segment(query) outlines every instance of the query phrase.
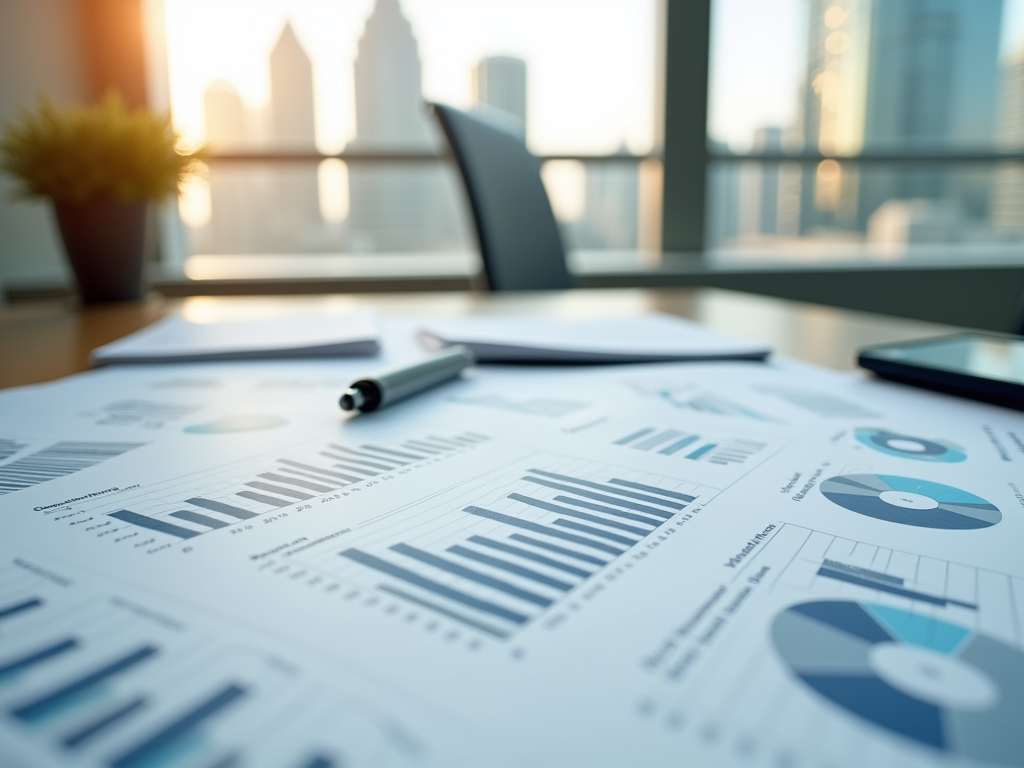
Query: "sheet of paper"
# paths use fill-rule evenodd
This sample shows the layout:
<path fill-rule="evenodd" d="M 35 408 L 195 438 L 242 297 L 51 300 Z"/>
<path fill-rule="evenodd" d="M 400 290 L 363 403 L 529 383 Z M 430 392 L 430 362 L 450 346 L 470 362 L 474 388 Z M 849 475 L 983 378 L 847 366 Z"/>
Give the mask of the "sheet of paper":
<path fill-rule="evenodd" d="M 142 330 L 96 349 L 91 356 L 94 364 L 165 362 L 188 362 L 208 360 L 243 360 L 374 355 L 379 351 L 377 324 L 373 312 L 365 310 L 342 316 L 293 316 L 255 320 L 196 323 L 181 317 L 169 317 Z"/>
<path fill-rule="evenodd" d="M 737 765 L 1017 765 L 1024 761 L 1024 685 L 1024 492 L 1024 416 L 1009 411 L 791 363 L 658 364 L 569 370 L 481 367 L 465 379 L 371 416 L 345 417 L 337 407 L 338 387 L 360 363 L 311 362 L 111 368 L 55 384 L 0 394 L 0 754 L 11 765 L 203 768 L 215 766 Z"/>
<path fill-rule="evenodd" d="M 675 317 L 654 313 L 635 317 L 593 320 L 561 321 L 545 319 L 494 317 L 475 317 L 470 319 L 432 320 L 422 325 L 421 333 L 426 342 L 434 348 L 456 343 L 467 345 L 482 361 L 595 362 L 632 362 L 732 358 L 762 359 L 769 354 L 770 349 L 762 344 L 712 331 L 698 324 Z"/>

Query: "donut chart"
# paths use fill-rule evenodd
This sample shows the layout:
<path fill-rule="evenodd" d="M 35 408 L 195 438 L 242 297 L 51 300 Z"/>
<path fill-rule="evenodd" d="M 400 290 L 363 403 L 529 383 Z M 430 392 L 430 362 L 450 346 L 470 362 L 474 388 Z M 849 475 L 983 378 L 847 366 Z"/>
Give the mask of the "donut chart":
<path fill-rule="evenodd" d="M 855 716 L 915 742 L 952 754 L 1004 766 L 1024 766 L 1024 652 L 1003 642 L 956 624 L 886 606 L 848 601 L 811 601 L 793 606 L 777 615 L 770 629 L 774 648 L 789 671 L 816 693 Z"/>
<path fill-rule="evenodd" d="M 929 481 L 893 475 L 858 474 L 833 477 L 820 483 L 820 491 L 830 501 L 853 512 L 885 521 L 928 528 L 962 530 L 984 528 L 999 523 L 1003 516 L 998 508 L 983 498 L 957 488 Z"/>
<path fill-rule="evenodd" d="M 947 463 L 965 462 L 967 455 L 963 448 L 950 442 L 904 435 L 877 428 L 860 428 L 855 431 L 855 438 L 864 445 L 874 450 L 888 455 L 923 461 Z"/>

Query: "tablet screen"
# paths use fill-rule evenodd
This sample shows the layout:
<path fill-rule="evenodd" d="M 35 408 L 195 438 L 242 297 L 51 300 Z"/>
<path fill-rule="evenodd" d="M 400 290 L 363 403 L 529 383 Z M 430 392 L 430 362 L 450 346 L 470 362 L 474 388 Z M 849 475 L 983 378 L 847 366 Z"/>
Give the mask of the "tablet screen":
<path fill-rule="evenodd" d="M 957 372 L 976 377 L 1003 381 L 1024 385 L 1024 339 L 1013 339 L 975 335 L 964 335 L 916 344 L 873 350 L 876 357 L 906 364 Z"/>

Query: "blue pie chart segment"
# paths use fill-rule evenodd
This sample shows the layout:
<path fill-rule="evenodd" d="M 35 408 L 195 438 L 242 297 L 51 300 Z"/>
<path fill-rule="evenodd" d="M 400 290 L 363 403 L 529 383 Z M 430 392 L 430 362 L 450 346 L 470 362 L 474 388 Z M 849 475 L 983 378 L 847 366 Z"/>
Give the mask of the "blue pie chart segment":
<path fill-rule="evenodd" d="M 900 524 L 932 528 L 958 530 L 986 528 L 999 522 L 1002 518 L 1000 510 L 985 499 L 958 488 L 934 482 L 893 475 L 858 474 L 837 476 L 821 482 L 820 492 L 835 504 L 862 515 Z"/>
<path fill-rule="evenodd" d="M 862 444 L 876 451 L 892 456 L 930 462 L 952 463 L 966 461 L 967 455 L 963 448 L 946 440 L 928 439 L 895 433 L 883 429 L 861 428 L 855 431 L 855 437 Z"/>
<path fill-rule="evenodd" d="M 1024 651 L 956 624 L 886 606 L 838 600 L 806 602 L 791 607 L 776 616 L 771 631 L 773 646 L 787 669 L 811 690 L 856 717 L 917 743 L 941 751 L 997 765 L 1024 767 Z"/>

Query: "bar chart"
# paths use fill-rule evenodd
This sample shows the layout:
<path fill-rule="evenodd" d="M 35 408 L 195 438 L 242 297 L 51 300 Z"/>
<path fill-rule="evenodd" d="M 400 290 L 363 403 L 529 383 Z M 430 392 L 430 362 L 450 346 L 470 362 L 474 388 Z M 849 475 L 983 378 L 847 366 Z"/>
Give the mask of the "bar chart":
<path fill-rule="evenodd" d="M 696 502 L 707 502 L 718 490 L 708 486 L 601 465 L 594 465 L 553 456 L 538 456 L 520 465 L 503 469 L 406 508 L 405 519 L 416 522 L 414 528 L 396 521 L 363 530 L 358 544 L 339 550 L 326 548 L 307 561 L 314 568 L 329 570 L 348 583 L 394 598 L 492 638 L 508 639 L 648 539 L 673 529 L 672 522 Z"/>
<path fill-rule="evenodd" d="M 702 461 L 723 466 L 745 463 L 769 445 L 762 441 L 735 437 L 707 438 L 698 433 L 677 429 L 662 429 L 648 426 L 625 434 L 611 442 L 616 445 L 666 456 L 674 456 L 691 461 Z"/>
<path fill-rule="evenodd" d="M 345 701 L 319 690 L 319 684 L 301 676 L 277 654 L 221 635 L 217 630 L 167 612 L 160 604 L 142 603 L 67 583 L 64 599 L 54 598 L 52 584 L 0 564 L 0 747 L 16 740 L 44 763 L 104 766 L 108 768 L 188 768 L 247 764 L 312 766 L 311 751 L 323 767 L 371 765 L 385 756 L 389 765 L 404 765 L 408 746 L 388 736 L 404 728 L 347 697 Z M 269 722 L 276 727 L 264 730 L 258 724 Z"/>
<path fill-rule="evenodd" d="M 477 433 L 429 435 L 394 443 L 345 445 L 332 441 L 296 451 L 291 455 L 241 463 L 169 482 L 149 489 L 133 503 L 126 503 L 103 513 L 113 524 L 123 524 L 173 540 L 188 540 L 262 515 L 371 482 L 378 482 L 434 462 L 446 456 L 455 456 L 487 442 L 487 437 Z"/>

